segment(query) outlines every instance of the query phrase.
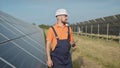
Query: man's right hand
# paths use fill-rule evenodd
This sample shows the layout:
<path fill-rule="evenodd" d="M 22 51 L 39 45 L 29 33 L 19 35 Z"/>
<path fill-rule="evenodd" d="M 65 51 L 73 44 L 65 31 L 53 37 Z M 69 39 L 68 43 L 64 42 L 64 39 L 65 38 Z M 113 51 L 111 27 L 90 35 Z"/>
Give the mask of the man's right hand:
<path fill-rule="evenodd" d="M 73 42 L 71 43 L 70 43 L 72 47 L 75 47 L 77 45 L 75 43 L 77 42 Z"/>
<path fill-rule="evenodd" d="M 48 59 L 47 63 L 48 65 L 48 67 L 52 67 L 53 65 L 53 63 L 51 59 Z"/>

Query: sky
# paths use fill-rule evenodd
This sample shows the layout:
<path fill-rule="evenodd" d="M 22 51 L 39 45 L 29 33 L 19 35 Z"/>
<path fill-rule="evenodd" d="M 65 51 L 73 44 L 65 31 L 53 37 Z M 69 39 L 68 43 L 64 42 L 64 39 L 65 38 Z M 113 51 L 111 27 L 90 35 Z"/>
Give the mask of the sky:
<path fill-rule="evenodd" d="M 62 8 L 67 10 L 69 15 L 68 18 L 68 22 L 71 24 L 79 22 L 81 22 L 93 19 L 109 16 L 113 15 L 120 14 L 120 0 L 0 0 L 0 10 L 13 16 L 26 22 L 31 23 L 35 23 L 37 25 L 43 24 L 50 25 L 54 25 L 52 24 L 56 23 L 56 19 L 55 14 L 56 10 Z"/>

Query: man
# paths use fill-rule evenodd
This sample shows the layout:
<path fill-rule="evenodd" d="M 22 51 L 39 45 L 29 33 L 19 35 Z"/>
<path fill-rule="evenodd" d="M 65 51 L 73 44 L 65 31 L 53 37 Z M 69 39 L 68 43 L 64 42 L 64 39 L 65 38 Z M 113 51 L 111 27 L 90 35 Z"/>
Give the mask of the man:
<path fill-rule="evenodd" d="M 47 36 L 46 50 L 47 56 L 47 63 L 49 67 L 56 68 L 72 68 L 72 64 L 70 52 L 71 44 L 74 42 L 72 34 L 72 30 L 69 26 L 65 25 L 67 24 L 68 16 L 68 14 L 66 10 L 64 9 L 59 9 L 56 11 L 56 15 L 55 15 L 57 19 L 57 21 L 55 25 L 50 28 L 49 28 Z"/>

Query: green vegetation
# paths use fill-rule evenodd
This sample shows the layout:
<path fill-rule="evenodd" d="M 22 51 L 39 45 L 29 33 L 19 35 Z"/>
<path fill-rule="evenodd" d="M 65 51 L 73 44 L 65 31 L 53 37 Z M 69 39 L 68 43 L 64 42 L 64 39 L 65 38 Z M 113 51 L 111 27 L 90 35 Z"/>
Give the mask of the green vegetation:
<path fill-rule="evenodd" d="M 45 25 L 43 24 L 38 26 L 43 29 L 45 41 L 46 44 L 46 37 L 47 31 L 50 26 L 49 25 Z"/>
<path fill-rule="evenodd" d="M 101 39 L 93 38 L 94 39 L 85 36 L 75 35 L 74 36 L 75 40 L 78 40 L 76 48 L 73 49 L 72 58 L 73 64 L 73 68 L 120 68 L 120 44 L 113 41 L 106 41 Z"/>
<path fill-rule="evenodd" d="M 49 25 L 42 24 L 38 26 L 43 29 L 47 29 L 51 26 Z"/>

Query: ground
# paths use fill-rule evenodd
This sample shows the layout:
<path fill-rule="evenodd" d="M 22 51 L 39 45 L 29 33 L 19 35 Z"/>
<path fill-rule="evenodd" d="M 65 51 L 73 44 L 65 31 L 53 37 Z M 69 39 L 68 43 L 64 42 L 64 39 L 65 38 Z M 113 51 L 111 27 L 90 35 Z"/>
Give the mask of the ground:
<path fill-rule="evenodd" d="M 77 41 L 76 45 L 77 45 L 76 47 L 72 49 L 72 54 L 73 68 L 120 68 L 120 44 L 117 42 L 112 41 L 108 41 L 104 39 L 92 38 L 84 36 L 76 35 L 74 35 L 75 40 Z"/>

